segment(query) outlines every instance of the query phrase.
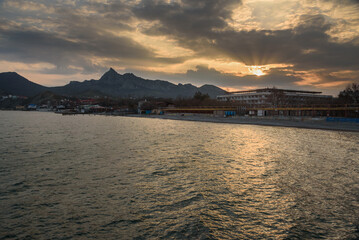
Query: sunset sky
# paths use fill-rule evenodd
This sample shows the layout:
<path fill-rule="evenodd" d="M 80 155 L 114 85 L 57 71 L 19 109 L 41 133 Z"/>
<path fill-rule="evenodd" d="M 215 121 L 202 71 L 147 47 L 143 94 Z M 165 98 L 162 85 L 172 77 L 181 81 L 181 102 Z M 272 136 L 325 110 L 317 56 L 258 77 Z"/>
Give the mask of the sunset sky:
<path fill-rule="evenodd" d="M 0 0 L 0 72 L 14 71 L 34 82 L 47 86 L 57 86 L 66 84 L 71 80 L 99 79 L 102 74 L 112 67 L 120 73 L 131 72 L 143 78 L 167 80 L 174 83 L 190 83 L 194 85 L 213 84 L 227 90 L 242 90 L 266 87 L 313 90 L 335 95 L 347 85 L 353 82 L 359 83 L 359 0 L 353 0 L 196 0 L 125 0 L 121 1 L 101 0 L 55 0 L 49 1 Z"/>

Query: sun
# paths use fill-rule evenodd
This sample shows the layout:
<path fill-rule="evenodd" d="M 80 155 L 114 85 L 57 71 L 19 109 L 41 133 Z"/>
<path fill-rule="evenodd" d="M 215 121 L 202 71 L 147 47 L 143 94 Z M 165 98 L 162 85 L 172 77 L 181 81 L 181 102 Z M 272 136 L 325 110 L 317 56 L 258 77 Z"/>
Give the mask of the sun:
<path fill-rule="evenodd" d="M 265 68 L 260 66 L 250 66 L 248 69 L 251 73 L 257 76 L 260 76 L 265 75 L 265 71 L 264 73 Z"/>

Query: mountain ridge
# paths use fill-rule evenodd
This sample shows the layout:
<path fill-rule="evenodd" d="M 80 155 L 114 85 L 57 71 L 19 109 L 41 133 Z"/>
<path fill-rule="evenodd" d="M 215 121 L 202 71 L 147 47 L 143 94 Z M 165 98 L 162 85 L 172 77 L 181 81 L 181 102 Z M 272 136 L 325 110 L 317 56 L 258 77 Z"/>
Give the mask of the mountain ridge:
<path fill-rule="evenodd" d="M 197 87 L 191 84 L 179 84 L 177 85 L 164 80 L 151 80 L 142 78 L 137 76 L 132 73 L 119 74 L 112 68 L 111 68 L 101 76 L 99 80 L 96 80 L 72 81 L 63 86 L 53 87 L 47 87 L 34 83 L 14 72 L 0 73 L 0 90 L 14 95 L 33 96 L 44 91 L 49 91 L 66 96 L 71 96 L 80 97 L 86 95 L 85 93 L 97 93 L 105 96 L 126 98 L 131 97 L 137 98 L 146 97 L 179 98 L 178 97 L 188 98 L 192 97 L 198 91 L 204 94 L 208 94 L 211 98 L 215 98 L 218 95 L 224 94 L 227 92 L 213 85 L 206 84 L 200 87 Z"/>

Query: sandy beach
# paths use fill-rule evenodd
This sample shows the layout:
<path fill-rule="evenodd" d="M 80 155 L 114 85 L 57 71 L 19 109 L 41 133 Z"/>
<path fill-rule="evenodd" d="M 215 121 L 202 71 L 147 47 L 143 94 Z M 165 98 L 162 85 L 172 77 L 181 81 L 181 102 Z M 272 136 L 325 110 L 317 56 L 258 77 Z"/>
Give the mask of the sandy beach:
<path fill-rule="evenodd" d="M 268 126 L 287 127 L 328 130 L 342 131 L 359 132 L 359 124 L 357 123 L 328 122 L 327 123 L 326 118 L 290 118 L 279 117 L 275 118 L 246 117 L 215 117 L 211 115 L 200 114 L 196 115 L 192 114 L 186 114 L 182 115 L 178 114 L 168 115 L 142 115 L 136 114 L 127 116 L 131 117 L 150 118 L 165 119 L 187 121 L 211 122 L 216 123 L 243 124 Z"/>

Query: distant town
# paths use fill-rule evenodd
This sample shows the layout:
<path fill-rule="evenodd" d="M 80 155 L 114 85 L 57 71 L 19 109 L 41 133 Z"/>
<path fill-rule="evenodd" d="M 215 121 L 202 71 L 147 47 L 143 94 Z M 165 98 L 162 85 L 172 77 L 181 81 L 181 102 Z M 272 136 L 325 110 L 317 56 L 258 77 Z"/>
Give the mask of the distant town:
<path fill-rule="evenodd" d="M 266 88 L 247 91 L 243 91 L 233 92 L 222 95 L 218 95 L 216 99 L 211 99 L 208 94 L 203 94 L 197 91 L 192 98 L 156 98 L 152 97 L 142 98 L 118 98 L 98 96 L 90 97 L 68 97 L 60 96 L 50 92 L 45 92 L 32 97 L 12 95 L 1 95 L 0 104 L 2 110 L 41 111 L 45 111 L 59 113 L 64 115 L 79 114 L 99 114 L 110 115 L 149 114 L 210 114 L 217 117 L 250 116 L 264 117 L 269 116 L 338 117 L 355 118 L 359 118 L 359 105 L 356 99 L 351 96 L 346 96 L 344 91 L 337 97 L 333 97 L 329 95 L 323 95 L 319 92 L 305 91 L 271 88 Z"/>

